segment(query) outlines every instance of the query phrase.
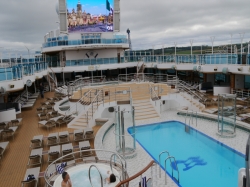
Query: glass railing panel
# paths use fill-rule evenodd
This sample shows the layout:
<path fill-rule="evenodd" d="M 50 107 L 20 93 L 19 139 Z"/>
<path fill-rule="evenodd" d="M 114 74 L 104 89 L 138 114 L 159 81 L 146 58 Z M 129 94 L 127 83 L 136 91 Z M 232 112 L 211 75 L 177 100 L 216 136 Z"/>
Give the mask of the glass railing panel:
<path fill-rule="evenodd" d="M 12 72 L 12 68 L 6 68 L 7 81 L 8 80 L 12 80 L 13 78 Z"/>
<path fill-rule="evenodd" d="M 103 59 L 99 58 L 98 60 L 97 58 L 97 64 L 103 64 Z"/>
<path fill-rule="evenodd" d="M 84 65 L 91 65 L 91 63 L 90 59 L 84 59 Z"/>

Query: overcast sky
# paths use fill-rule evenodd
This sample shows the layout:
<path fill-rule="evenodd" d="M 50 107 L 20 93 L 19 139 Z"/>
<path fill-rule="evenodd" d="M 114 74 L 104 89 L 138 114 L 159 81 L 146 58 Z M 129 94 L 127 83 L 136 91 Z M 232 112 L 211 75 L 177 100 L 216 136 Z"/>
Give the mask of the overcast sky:
<path fill-rule="evenodd" d="M 189 45 L 189 40 L 193 38 L 193 45 L 211 45 L 210 36 L 215 36 L 215 40 L 214 45 L 226 44 L 230 44 L 230 33 L 233 33 L 233 43 L 240 43 L 240 37 L 239 33 L 245 32 L 244 43 L 250 40 L 250 0 L 121 0 L 121 33 L 125 33 L 128 27 L 131 31 L 132 44 L 134 49 L 145 49 L 154 47 L 159 49 L 163 45 L 167 47 L 173 46 L 176 41 L 180 47 Z M 24 45 L 32 50 L 39 50 L 43 42 L 44 36 L 48 31 L 56 29 L 59 26 L 55 23 L 58 19 L 55 9 L 57 0 L 1 0 L 0 3 L 0 47 L 5 47 L 5 51 L 8 49 L 17 50 L 20 52 L 27 51 Z M 4 49 L 0 48 L 0 51 Z"/>

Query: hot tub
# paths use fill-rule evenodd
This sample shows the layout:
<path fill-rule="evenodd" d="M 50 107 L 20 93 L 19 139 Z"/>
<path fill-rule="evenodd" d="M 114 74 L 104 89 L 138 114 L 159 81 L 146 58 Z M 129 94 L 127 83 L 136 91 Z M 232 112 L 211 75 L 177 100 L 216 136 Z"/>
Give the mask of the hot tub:
<path fill-rule="evenodd" d="M 95 165 L 99 170 L 102 176 L 103 180 L 104 180 L 111 175 L 106 173 L 109 171 L 111 172 L 110 166 L 103 164 L 95 163 L 91 163 L 93 164 L 88 164 L 80 165 L 70 168 L 67 170 L 66 171 L 70 176 L 70 177 L 72 184 L 73 187 L 92 187 L 89 180 L 89 174 L 88 176 L 89 169 L 91 165 Z M 96 168 L 92 166 L 91 171 L 91 177 L 92 183 L 94 187 L 98 187 L 101 186 L 101 182 L 100 181 L 101 179 L 99 174 Z M 116 181 L 115 183 L 107 184 L 106 185 L 104 181 L 104 186 L 107 187 L 115 187 L 120 181 L 119 182 L 120 175 L 117 170 L 116 171 L 113 167 L 113 173 L 117 176 Z M 61 187 L 62 178 L 61 175 L 58 177 L 57 177 L 53 186 L 54 187 Z"/>

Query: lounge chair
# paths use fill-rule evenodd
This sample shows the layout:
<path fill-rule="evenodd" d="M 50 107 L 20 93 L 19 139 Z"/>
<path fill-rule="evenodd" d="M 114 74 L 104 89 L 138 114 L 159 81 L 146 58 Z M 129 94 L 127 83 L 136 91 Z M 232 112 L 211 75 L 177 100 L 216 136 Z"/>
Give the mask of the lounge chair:
<path fill-rule="evenodd" d="M 85 139 L 84 135 L 84 131 L 82 130 L 74 130 L 74 138 L 73 136 L 74 141 L 81 141 Z"/>
<path fill-rule="evenodd" d="M 30 186 L 32 184 L 33 187 L 37 187 L 38 185 L 39 178 L 38 178 L 40 170 L 40 167 L 35 167 L 37 168 L 31 168 L 27 169 L 25 174 L 24 179 L 21 183 L 22 185 L 22 187 L 26 185 Z M 27 179 L 29 175 L 33 175 L 34 177 L 34 179 L 32 180 L 27 180 Z"/>
<path fill-rule="evenodd" d="M 39 120 L 40 121 L 47 120 L 48 118 L 48 117 L 47 113 L 43 113 L 45 112 L 38 114 Z"/>
<path fill-rule="evenodd" d="M 93 152 L 91 151 L 86 151 L 90 149 L 91 149 L 89 141 L 81 141 L 83 142 L 79 142 L 79 148 L 81 152 L 80 151 L 80 156 L 83 157 L 89 156 L 93 155 Z"/>
<path fill-rule="evenodd" d="M 62 156 L 69 154 L 73 152 L 73 147 L 72 143 L 67 143 L 69 144 L 63 144 L 62 147 Z M 62 160 L 73 160 L 75 158 L 74 155 L 75 154 L 72 154 L 68 156 L 63 158 Z"/>
<path fill-rule="evenodd" d="M 3 158 L 3 155 L 7 148 L 9 144 L 9 142 L 1 142 L 0 145 L 0 157 Z"/>
<path fill-rule="evenodd" d="M 61 146 L 59 145 L 55 145 L 57 146 L 50 146 L 50 149 L 48 153 L 48 163 L 52 162 L 60 157 L 61 153 Z"/>
<path fill-rule="evenodd" d="M 37 113 L 39 114 L 43 113 L 43 109 L 44 108 L 40 107 L 36 109 Z"/>
<path fill-rule="evenodd" d="M 93 139 L 95 136 L 94 137 L 94 132 L 92 128 L 86 128 L 84 129 L 85 133 L 85 140 Z"/>
<path fill-rule="evenodd" d="M 54 120 L 50 120 L 48 121 L 39 121 L 38 124 L 38 128 L 39 126 L 40 125 L 44 126 L 48 129 L 47 130 L 52 127 L 56 127 L 56 124 Z"/>
<path fill-rule="evenodd" d="M 58 112 L 59 111 L 52 111 L 50 115 L 51 118 L 57 117 L 59 115 Z"/>
<path fill-rule="evenodd" d="M 3 130 L 7 128 L 8 126 L 6 123 L 2 122 L 0 124 L 0 130 Z"/>
<path fill-rule="evenodd" d="M 53 111 L 53 107 L 50 105 L 49 104 L 46 108 L 47 112 L 52 112 Z"/>
<path fill-rule="evenodd" d="M 64 132 L 59 132 L 59 144 L 69 143 L 70 141 L 69 132 L 67 131 L 62 131 Z"/>
<path fill-rule="evenodd" d="M 32 149 L 37 148 L 41 148 L 43 145 L 43 135 L 37 135 L 36 137 L 35 135 L 31 141 L 30 149 L 31 148 Z"/>
<path fill-rule="evenodd" d="M 16 119 L 15 120 L 11 120 L 12 127 L 13 126 L 20 126 L 20 121 Z"/>
<path fill-rule="evenodd" d="M 37 148 L 39 149 L 35 149 L 31 150 L 30 157 L 29 155 L 29 160 L 27 166 L 34 166 L 41 165 L 42 163 L 42 153 L 43 149 L 41 148 Z"/>
<path fill-rule="evenodd" d="M 67 125 L 67 123 L 64 119 L 63 121 L 63 117 L 60 117 L 56 122 L 56 123 L 60 128 L 61 126 L 62 125 Z"/>
<path fill-rule="evenodd" d="M 18 127 L 9 127 L 8 129 L 2 130 L 2 132 L 1 133 L 3 138 L 5 139 L 7 137 L 12 137 L 13 141 L 14 139 L 14 135 Z"/>
<path fill-rule="evenodd" d="M 48 135 L 47 140 L 47 144 L 48 146 L 53 145 L 57 145 L 58 143 L 58 133 L 52 133 Z"/>

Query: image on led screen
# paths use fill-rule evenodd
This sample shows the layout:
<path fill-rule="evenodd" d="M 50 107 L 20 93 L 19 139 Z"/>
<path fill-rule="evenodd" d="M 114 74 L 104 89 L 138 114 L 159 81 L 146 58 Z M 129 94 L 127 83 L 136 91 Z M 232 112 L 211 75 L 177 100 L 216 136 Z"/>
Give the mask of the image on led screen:
<path fill-rule="evenodd" d="M 67 4 L 67 12 L 68 28 L 68 32 L 71 33 L 96 32 L 113 32 L 113 15 L 114 13 L 113 8 L 114 0 L 66 0 Z"/>

